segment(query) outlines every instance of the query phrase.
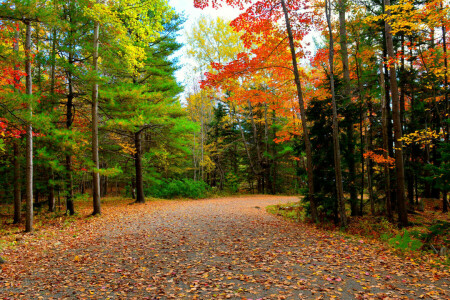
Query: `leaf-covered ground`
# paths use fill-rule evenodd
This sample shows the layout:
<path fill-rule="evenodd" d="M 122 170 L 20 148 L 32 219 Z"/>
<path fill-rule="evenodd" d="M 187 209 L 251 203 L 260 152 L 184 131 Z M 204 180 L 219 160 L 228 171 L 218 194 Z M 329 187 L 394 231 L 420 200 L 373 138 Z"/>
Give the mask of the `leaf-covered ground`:
<path fill-rule="evenodd" d="M 66 229 L 44 231 L 22 237 L 15 247 L 8 247 L 1 255 L 9 261 L 0 267 L 0 299 L 37 299 L 86 298 L 107 299 L 303 299 L 329 298 L 350 299 L 450 299 L 450 279 L 448 271 L 422 264 L 393 255 L 384 246 L 347 238 L 305 225 L 292 223 L 270 215 L 263 209 L 268 205 L 293 201 L 293 197 L 255 196 L 191 201 L 161 201 L 138 205 L 106 208 L 102 217 L 74 223 Z"/>

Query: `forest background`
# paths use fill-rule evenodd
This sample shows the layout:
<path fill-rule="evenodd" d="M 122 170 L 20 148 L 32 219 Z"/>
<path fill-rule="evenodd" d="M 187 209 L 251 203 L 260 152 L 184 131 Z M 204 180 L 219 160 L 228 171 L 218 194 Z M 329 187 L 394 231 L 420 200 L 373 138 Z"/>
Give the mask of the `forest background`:
<path fill-rule="evenodd" d="M 424 199 L 434 199 L 434 206 L 447 213 L 450 172 L 448 52 L 449 5 L 448 1 L 320 1 L 279 0 L 253 1 L 194 1 L 197 8 L 230 6 L 243 10 L 235 20 L 210 17 L 199 18 L 192 27 L 185 30 L 185 51 L 194 65 L 183 86 L 176 80 L 175 73 L 179 67 L 175 54 L 183 46 L 177 41 L 185 19 L 164 0 L 76 1 L 11 0 L 0 2 L 0 202 L 6 210 L 7 221 L 19 225 L 25 218 L 25 231 L 32 231 L 34 211 L 43 209 L 73 215 L 77 209 L 76 203 L 92 199 L 92 215 L 101 214 L 102 197 L 113 194 L 131 198 L 142 204 L 146 197 L 167 198 L 186 197 L 199 198 L 214 194 L 246 193 L 303 195 L 302 207 L 307 217 L 316 222 L 332 222 L 346 228 L 350 216 L 381 217 L 402 227 L 411 225 L 407 215 L 423 209 Z M 313 47 L 304 39 L 311 32 L 317 33 Z"/>

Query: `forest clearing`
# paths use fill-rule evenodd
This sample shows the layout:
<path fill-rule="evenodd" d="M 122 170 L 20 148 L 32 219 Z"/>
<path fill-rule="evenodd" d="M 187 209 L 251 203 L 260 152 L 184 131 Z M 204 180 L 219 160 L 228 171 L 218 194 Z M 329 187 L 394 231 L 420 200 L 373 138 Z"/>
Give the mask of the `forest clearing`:
<path fill-rule="evenodd" d="M 30 298 L 267 299 L 329 298 L 350 299 L 449 299 L 450 233 L 450 149 L 449 50 L 450 2 L 446 0 L 163 0 L 0 0 L 0 299 Z"/>

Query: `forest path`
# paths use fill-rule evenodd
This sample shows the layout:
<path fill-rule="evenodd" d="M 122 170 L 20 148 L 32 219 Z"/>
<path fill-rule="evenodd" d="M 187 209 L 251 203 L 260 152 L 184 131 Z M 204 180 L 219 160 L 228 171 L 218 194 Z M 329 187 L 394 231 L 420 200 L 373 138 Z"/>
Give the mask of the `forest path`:
<path fill-rule="evenodd" d="M 450 294 L 448 273 L 416 264 L 411 261 L 390 254 L 382 246 L 349 239 L 305 225 L 292 223 L 270 215 L 264 209 L 267 205 L 296 201 L 296 197 L 274 196 L 252 196 L 246 197 L 213 199 L 190 201 L 165 201 L 151 202 L 144 205 L 130 205 L 115 211 L 106 211 L 101 218 L 95 218 L 79 227 L 61 231 L 53 236 L 46 236 L 7 252 L 8 264 L 3 265 L 0 275 L 0 299 L 26 298 L 81 299 L 87 298 L 104 299 L 312 299 L 320 298 L 357 299 L 414 299 L 418 298 L 449 299 Z"/>

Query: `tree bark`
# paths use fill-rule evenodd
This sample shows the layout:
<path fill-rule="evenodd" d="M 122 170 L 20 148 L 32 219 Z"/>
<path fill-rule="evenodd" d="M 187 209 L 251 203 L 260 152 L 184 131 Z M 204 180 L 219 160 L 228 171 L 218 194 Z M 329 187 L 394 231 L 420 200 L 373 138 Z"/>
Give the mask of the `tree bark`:
<path fill-rule="evenodd" d="M 331 1 L 325 0 L 325 12 L 328 26 L 329 36 L 329 61 L 331 96 L 332 94 L 332 101 L 333 121 L 332 119 L 333 135 L 334 161 L 335 165 L 335 177 L 336 183 L 337 201 L 339 214 L 339 218 L 340 226 L 343 227 L 347 226 L 347 220 L 345 206 L 345 201 L 343 191 L 343 187 L 341 165 L 341 161 L 339 139 L 339 131 L 337 115 L 337 109 L 335 93 L 334 78 L 334 41 L 332 29 L 331 24 Z"/>
<path fill-rule="evenodd" d="M 142 156 L 141 135 L 142 131 L 139 131 L 135 133 L 135 146 L 136 150 L 135 155 L 135 160 L 136 182 L 136 203 L 144 203 L 145 201 L 144 191 L 143 186 L 143 182 L 142 161 Z"/>
<path fill-rule="evenodd" d="M 397 83 L 396 74 L 396 68 L 394 62 L 390 62 L 389 74 L 392 102 L 393 122 L 394 130 L 395 152 L 396 178 L 396 198 L 399 221 L 399 225 L 403 227 L 408 225 L 408 219 L 404 193 L 404 168 L 402 142 L 401 140 L 402 136 L 402 128 L 400 112 L 400 103 Z M 389 59 L 394 61 L 395 57 L 391 31 L 391 27 L 388 21 L 385 22 L 386 41 L 387 51 Z M 384 0 L 385 7 L 390 5 L 390 0 Z M 389 17 L 390 15 L 390 11 L 388 8 L 386 12 Z"/>
<path fill-rule="evenodd" d="M 365 175 L 365 166 L 364 151 L 365 147 L 364 138 L 364 104 L 363 89 L 363 85 L 361 79 L 362 72 L 360 62 L 358 59 L 358 55 L 360 50 L 359 45 L 358 40 L 356 46 L 356 53 L 355 57 L 356 65 L 356 70 L 358 86 L 359 104 L 359 118 L 360 140 L 360 149 L 361 171 L 360 199 L 359 215 L 363 216 L 364 200 Z M 371 209 L 373 215 L 373 202 L 370 198 Z M 368 130 L 366 128 L 366 139 L 367 141 Z M 368 174 L 368 179 L 370 179 L 370 174 Z"/>
<path fill-rule="evenodd" d="M 346 114 L 347 124 L 347 154 L 346 156 L 349 170 L 348 183 L 350 195 L 351 211 L 351 215 L 358 215 L 360 211 L 358 209 L 357 200 L 356 177 L 355 151 L 353 121 L 353 114 L 351 111 Z M 345 0 L 339 0 L 338 6 L 339 8 L 339 25 L 341 54 L 341 58 L 343 66 L 343 79 L 344 86 L 343 91 L 344 101 L 344 105 L 351 106 L 351 95 L 350 78 L 347 43 L 346 20 L 346 5 Z"/>
<path fill-rule="evenodd" d="M 75 214 L 74 208 L 73 197 L 73 185 L 72 162 L 72 156 L 71 150 L 67 150 L 70 152 L 66 154 L 65 168 L 66 170 L 66 212 L 68 211 L 71 216 Z M 68 73 L 68 86 L 69 92 L 67 96 L 66 113 L 66 128 L 70 131 L 72 126 L 73 120 L 73 97 L 74 99 L 73 90 L 73 85 L 72 74 L 70 70 Z M 69 65 L 73 63 L 73 58 L 72 47 L 69 54 Z"/>
<path fill-rule="evenodd" d="M 28 120 L 26 128 L 26 221 L 25 232 L 33 232 L 33 143 L 32 124 L 31 122 L 33 113 L 32 98 L 32 84 L 31 61 L 31 21 L 25 21 L 26 29 L 25 52 L 25 61 L 26 83 L 26 91 L 28 103 Z"/>
<path fill-rule="evenodd" d="M 281 2 L 283 9 L 289 41 L 290 50 L 292 58 L 292 61 L 294 76 L 297 92 L 298 99 L 303 131 L 303 137 L 305 145 L 307 165 L 308 189 L 308 197 L 310 202 L 311 210 L 311 214 L 314 221 L 318 223 L 318 215 L 317 208 L 314 191 L 314 179 L 313 172 L 312 151 L 311 142 L 309 136 L 309 128 L 308 128 L 301 83 L 298 69 L 297 60 L 295 49 L 294 39 L 291 27 L 287 8 L 285 0 L 281 0 Z"/>
<path fill-rule="evenodd" d="M 94 166 L 93 175 L 93 211 L 92 215 L 101 214 L 100 184 L 99 164 L 98 133 L 98 83 L 97 81 L 98 63 L 99 31 L 99 23 L 97 20 L 94 25 L 93 48 L 93 59 L 94 81 L 92 93 L 92 157 Z"/>
<path fill-rule="evenodd" d="M 449 117 L 449 109 L 450 103 L 449 105 L 448 91 L 449 87 L 448 82 L 448 67 L 447 48 L 446 35 L 447 33 L 445 24 L 441 27 L 442 31 L 443 41 L 442 47 L 443 45 L 444 61 L 444 68 L 445 72 L 444 79 L 444 87 L 445 109 L 445 115 Z M 445 187 L 442 191 L 443 195 L 443 212 L 446 213 L 449 211 L 448 204 L 447 197 L 448 191 Z M 449 134 L 450 136 L 449 127 L 449 122 L 447 122 L 444 128 L 445 138 L 446 143 L 449 143 Z M 441 10 L 443 7 L 443 2 L 441 2 Z"/>
<path fill-rule="evenodd" d="M 13 224 L 17 224 L 21 222 L 21 193 L 20 170 L 20 162 L 19 158 L 20 154 L 20 149 L 19 147 L 20 139 L 15 139 L 13 143 L 14 159 L 13 157 L 14 163 L 14 213 Z M 19 51 L 19 47 L 20 31 L 16 29 L 14 41 L 13 49 L 17 54 Z M 14 75 L 15 89 L 17 93 L 17 88 L 21 81 Z M 14 67 L 15 72 L 20 71 L 17 63 Z"/>
<path fill-rule="evenodd" d="M 382 129 L 383 151 L 383 155 L 385 160 L 387 160 L 389 156 L 388 143 L 389 142 L 388 135 L 388 114 L 386 96 L 387 91 L 386 90 L 385 79 L 383 65 L 381 62 L 380 67 L 380 84 L 382 92 L 381 96 L 382 108 Z M 389 167 L 387 163 L 384 164 L 385 186 L 385 203 L 387 216 L 389 220 L 392 220 L 392 207 L 391 203 L 390 182 L 390 171 Z"/>
<path fill-rule="evenodd" d="M 19 147 L 19 139 L 15 139 L 13 144 L 14 158 L 14 215 L 13 224 L 17 224 L 21 222 L 21 195 L 20 174 L 20 162 L 19 158 L 20 154 Z"/>
<path fill-rule="evenodd" d="M 55 210 L 55 202 L 54 181 L 54 173 L 52 169 L 50 167 L 49 172 L 49 182 L 48 186 L 49 186 L 48 200 L 48 204 L 49 212 L 54 212 Z"/>

